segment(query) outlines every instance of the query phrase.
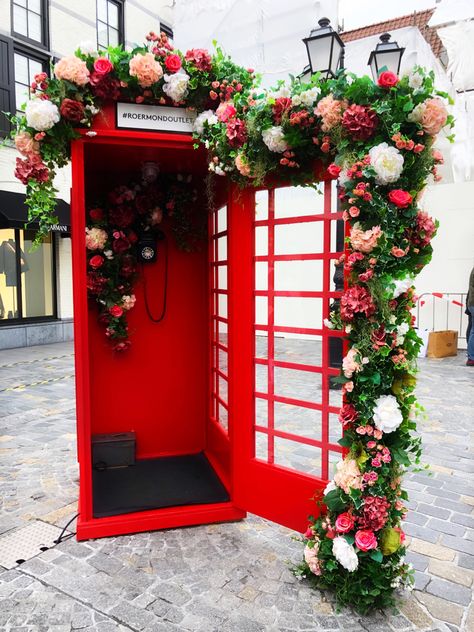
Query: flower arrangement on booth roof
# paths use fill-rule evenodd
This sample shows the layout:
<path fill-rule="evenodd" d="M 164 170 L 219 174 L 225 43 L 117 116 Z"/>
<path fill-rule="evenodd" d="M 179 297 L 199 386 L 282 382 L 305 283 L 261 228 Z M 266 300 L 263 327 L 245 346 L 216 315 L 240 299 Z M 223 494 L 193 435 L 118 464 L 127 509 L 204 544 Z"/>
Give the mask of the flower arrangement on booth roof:
<path fill-rule="evenodd" d="M 344 398 L 339 417 L 343 430 L 344 457 L 319 500 L 319 512 L 304 534 L 304 560 L 294 571 L 317 586 L 334 590 L 340 604 L 353 606 L 362 613 L 393 603 L 395 588 L 412 584 L 412 572 L 404 560 L 405 549 L 402 522 L 406 512 L 407 493 L 400 488 L 403 471 L 420 461 L 421 445 L 415 433 L 418 407 L 414 393 L 417 354 L 421 343 L 413 328 L 414 276 L 430 261 L 437 225 L 419 205 L 428 178 L 439 179 L 436 166 L 444 160 L 434 145 L 436 134 L 454 125 L 445 103 L 449 96 L 434 89 L 434 75 L 416 67 L 402 79 L 385 70 L 376 82 L 341 70 L 333 80 L 321 81 L 316 73 L 307 84 L 295 78 L 268 91 L 259 88 L 254 72 L 237 66 L 218 49 L 214 56 L 203 50 L 174 51 L 164 35 L 149 34 L 146 45 L 127 52 L 118 47 L 102 52 L 81 49 L 56 64 L 53 79 L 38 76 L 33 88 L 42 90 L 26 107 L 25 115 L 13 117 L 15 142 L 25 159 L 18 159 L 17 175 L 26 185 L 31 218 L 40 218 L 43 233 L 53 222 L 54 170 L 69 159 L 69 142 L 76 134 L 75 127 L 89 126 L 105 100 L 116 100 L 185 106 L 196 109 L 195 144 L 203 143 L 209 152 L 209 170 L 218 176 L 226 175 L 246 186 L 263 185 L 269 176 L 294 184 L 313 185 L 316 161 L 323 165 L 327 176 L 338 180 L 340 199 L 349 233 L 340 265 L 344 266 L 346 283 L 339 307 L 324 326 L 345 330 L 349 347 L 340 376 Z M 100 244 L 101 254 L 91 249 L 88 258 L 91 283 L 111 337 L 128 345 L 124 312 L 133 302 L 131 285 L 136 265 L 125 250 L 115 262 L 106 257 L 119 237 L 102 225 L 102 219 L 92 219 L 87 239 Z M 131 276 L 114 277 L 117 263 Z M 108 269 L 115 285 L 99 280 Z M 95 269 L 97 254 L 103 259 Z"/>
<path fill-rule="evenodd" d="M 97 303 L 99 313 L 98 320 L 104 327 L 105 336 L 109 339 L 115 351 L 125 351 L 131 344 L 127 320 L 128 312 L 135 306 L 136 298 L 133 289 L 139 269 L 136 247 L 140 234 L 151 232 L 157 240 L 163 237 L 161 226 L 164 218 L 170 218 L 170 227 L 179 248 L 185 251 L 192 251 L 205 234 L 205 217 L 194 214 L 192 204 L 197 199 L 197 190 L 193 185 L 191 176 L 161 176 L 157 182 L 154 175 L 152 181 L 143 180 L 130 186 L 119 186 L 109 193 L 104 204 L 88 209 L 88 224 L 86 228 L 85 243 L 87 255 L 87 287 L 89 297 Z"/>

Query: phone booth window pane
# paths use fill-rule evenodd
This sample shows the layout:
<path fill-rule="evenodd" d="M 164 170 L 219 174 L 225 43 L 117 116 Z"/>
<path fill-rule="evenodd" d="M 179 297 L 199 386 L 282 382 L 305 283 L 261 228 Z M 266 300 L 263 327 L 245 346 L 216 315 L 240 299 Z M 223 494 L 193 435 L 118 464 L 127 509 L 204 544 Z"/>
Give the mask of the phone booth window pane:
<path fill-rule="evenodd" d="M 18 305 L 17 278 L 17 260 L 16 255 L 15 232 L 13 229 L 2 229 L 0 232 L 0 320 L 8 320 L 20 317 Z"/>
<path fill-rule="evenodd" d="M 26 318 L 30 317 L 53 316 L 54 312 L 53 251 L 53 244 L 50 234 L 37 249 L 32 250 L 35 231 L 27 230 L 20 233 L 20 257 L 23 315 Z"/>

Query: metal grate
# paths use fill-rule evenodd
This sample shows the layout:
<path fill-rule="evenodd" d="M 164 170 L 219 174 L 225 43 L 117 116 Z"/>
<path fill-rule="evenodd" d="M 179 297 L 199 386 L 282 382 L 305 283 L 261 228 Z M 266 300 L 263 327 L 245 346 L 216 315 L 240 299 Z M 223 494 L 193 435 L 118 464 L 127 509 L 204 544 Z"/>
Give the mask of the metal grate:
<path fill-rule="evenodd" d="M 41 553 L 41 552 L 54 546 L 62 531 L 59 527 L 40 521 L 36 521 L 24 527 L 8 533 L 0 538 L 0 565 L 6 569 L 11 569 Z"/>

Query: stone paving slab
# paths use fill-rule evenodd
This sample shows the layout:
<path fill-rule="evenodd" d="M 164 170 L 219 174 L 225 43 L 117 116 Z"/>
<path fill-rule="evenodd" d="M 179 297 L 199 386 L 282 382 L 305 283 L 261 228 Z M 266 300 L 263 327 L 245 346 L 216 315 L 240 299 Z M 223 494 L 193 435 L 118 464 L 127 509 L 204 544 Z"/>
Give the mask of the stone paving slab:
<path fill-rule="evenodd" d="M 292 532 L 252 515 L 243 522 L 147 533 L 78 543 L 72 538 L 9 571 L 0 571 L 0 631 L 139 630 L 258 631 L 341 630 L 379 632 L 399 630 L 447 631 L 474 630 L 474 611 L 471 603 L 474 575 L 474 460 L 472 450 L 474 395 L 474 369 L 464 366 L 463 356 L 438 360 L 422 359 L 418 393 L 429 414 L 420 425 L 425 447 L 425 461 L 432 463 L 432 474 L 416 473 L 407 478 L 412 510 L 407 523 L 410 543 L 408 556 L 417 571 L 417 591 L 403 598 L 399 610 L 362 618 L 347 610 L 336 612 L 332 600 L 293 578 L 286 562 L 300 558 L 301 546 L 291 538 Z M 72 343 L 3 351 L 0 355 L 0 534 L 17 529 L 37 518 L 63 527 L 76 512 L 77 480 L 74 391 Z M 302 341 L 279 341 L 280 356 L 294 359 L 305 352 Z M 301 419 L 292 413 L 288 421 L 310 431 L 314 418 Z M 307 455 L 288 453 L 289 462 L 302 463 Z M 303 382 L 300 387 L 302 395 L 315 385 Z M 316 357 L 317 348 L 308 351 Z"/>

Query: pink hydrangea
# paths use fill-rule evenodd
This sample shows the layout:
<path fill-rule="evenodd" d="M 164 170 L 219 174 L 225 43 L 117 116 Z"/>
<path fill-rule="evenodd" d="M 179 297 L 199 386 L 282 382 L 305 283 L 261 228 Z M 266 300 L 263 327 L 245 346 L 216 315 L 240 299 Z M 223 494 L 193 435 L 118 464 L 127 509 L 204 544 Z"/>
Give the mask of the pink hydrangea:
<path fill-rule="evenodd" d="M 347 107 L 347 102 L 334 99 L 333 95 L 329 94 L 328 96 L 322 98 L 313 112 L 322 118 L 322 123 L 321 128 L 323 132 L 327 132 L 340 123 L 344 111 Z"/>
<path fill-rule="evenodd" d="M 376 226 L 370 229 L 365 231 L 360 228 L 360 224 L 356 224 L 352 229 L 350 235 L 351 245 L 353 249 L 367 254 L 371 252 L 375 247 L 382 233 L 380 226 Z"/>
<path fill-rule="evenodd" d="M 375 531 L 381 530 L 385 525 L 387 521 L 390 504 L 385 497 L 375 496 L 366 496 L 361 511 L 361 513 L 357 521 L 362 529 L 369 529 Z"/>
<path fill-rule="evenodd" d="M 348 494 L 350 493 L 350 489 L 362 489 L 363 484 L 362 481 L 362 475 L 355 460 L 350 458 L 346 458 L 338 463 L 336 467 L 336 473 L 334 477 L 334 483 Z"/>
<path fill-rule="evenodd" d="M 362 314 L 367 318 L 373 315 L 376 308 L 370 293 L 364 286 L 356 285 L 347 289 L 343 294 L 340 301 L 340 313 L 344 321 L 351 322 L 357 314 Z"/>
<path fill-rule="evenodd" d="M 143 89 L 151 86 L 155 83 L 160 80 L 163 75 L 163 71 L 161 66 L 153 54 L 148 52 L 144 54 L 138 53 L 132 57 L 129 63 L 129 69 L 130 75 L 136 77 L 139 84 Z"/>
<path fill-rule="evenodd" d="M 60 80 L 65 80 L 80 86 L 85 86 L 89 81 L 90 74 L 86 62 L 73 55 L 62 58 L 55 66 L 54 69 L 55 76 Z"/>

